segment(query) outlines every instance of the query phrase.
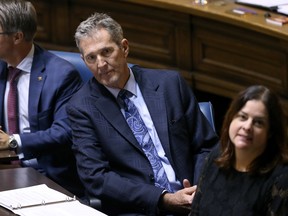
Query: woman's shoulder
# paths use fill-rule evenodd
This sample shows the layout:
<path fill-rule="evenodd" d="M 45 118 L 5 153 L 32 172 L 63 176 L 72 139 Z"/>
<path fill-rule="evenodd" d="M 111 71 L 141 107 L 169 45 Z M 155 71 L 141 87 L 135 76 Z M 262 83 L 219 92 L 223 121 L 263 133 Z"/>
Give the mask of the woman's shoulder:
<path fill-rule="evenodd" d="M 218 170 L 218 168 L 215 163 L 215 159 L 219 157 L 220 153 L 220 148 L 218 147 L 214 147 L 209 153 L 206 157 L 205 159 L 204 168 L 203 166 L 204 173 L 208 171 L 208 169 L 210 173 L 213 169 L 214 171 Z"/>
<path fill-rule="evenodd" d="M 264 195 L 267 197 L 267 202 L 268 200 L 267 206 L 269 206 L 269 212 L 272 213 L 268 215 L 287 215 L 288 211 L 288 205 L 287 207 L 288 197 L 288 166 L 286 165 L 278 165 L 273 171 L 270 177 L 270 180 L 268 185 L 267 185 L 269 189 L 265 192 L 269 193 Z"/>
<path fill-rule="evenodd" d="M 288 187 L 288 164 L 281 164 L 277 166 L 273 171 L 271 177 L 275 180 L 273 181 L 278 182 L 286 185 L 287 189 Z"/>
<path fill-rule="evenodd" d="M 277 194 L 281 193 L 281 191 L 286 193 L 285 197 L 288 198 L 288 165 L 278 164 L 275 168 L 268 176 L 265 181 L 266 181 L 266 187 L 271 189 L 269 189 L 269 191 L 272 190 L 272 194 L 276 195 Z"/>

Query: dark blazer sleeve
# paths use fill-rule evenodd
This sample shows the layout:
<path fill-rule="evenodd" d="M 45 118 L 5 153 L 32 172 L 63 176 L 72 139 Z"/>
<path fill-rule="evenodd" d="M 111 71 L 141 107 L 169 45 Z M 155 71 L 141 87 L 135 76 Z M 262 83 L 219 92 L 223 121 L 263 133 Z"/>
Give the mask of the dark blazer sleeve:
<path fill-rule="evenodd" d="M 77 70 L 67 62 L 53 55 L 48 52 L 36 47 L 30 77 L 29 100 L 28 109 L 29 113 L 30 133 L 20 135 L 22 146 L 22 150 L 26 159 L 38 157 L 49 152 L 61 151 L 64 149 L 71 148 L 71 130 L 69 126 L 66 111 L 66 104 L 70 98 L 82 85 L 82 80 Z"/>
<path fill-rule="evenodd" d="M 210 125 L 208 121 L 199 108 L 197 99 L 194 94 L 191 88 L 182 82 L 186 82 L 180 77 L 181 89 L 180 91 L 183 96 L 182 101 L 186 101 L 183 107 L 185 111 L 184 114 L 185 123 L 189 134 L 189 148 L 188 152 L 193 158 L 192 164 L 193 170 L 193 184 L 197 184 L 199 179 L 202 168 L 204 164 L 205 159 L 213 148 L 219 144 L 219 140 L 217 135 Z M 177 140 L 174 142 L 180 144 L 181 141 Z M 172 129 L 175 130 L 175 124 Z M 180 158 L 179 154 L 176 158 Z"/>

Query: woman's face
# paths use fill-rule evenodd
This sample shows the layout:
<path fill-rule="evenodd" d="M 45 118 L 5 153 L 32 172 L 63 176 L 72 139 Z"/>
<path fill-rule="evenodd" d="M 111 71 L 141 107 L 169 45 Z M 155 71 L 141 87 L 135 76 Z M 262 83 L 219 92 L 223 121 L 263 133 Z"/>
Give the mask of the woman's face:
<path fill-rule="evenodd" d="M 248 100 L 242 108 L 234 117 L 230 125 L 229 130 L 229 135 L 230 139 L 234 145 L 236 154 L 238 152 L 242 152 L 249 153 L 249 155 L 255 158 L 259 155 L 265 150 L 267 142 L 269 131 L 269 127 L 268 114 L 265 105 L 259 100 Z"/>

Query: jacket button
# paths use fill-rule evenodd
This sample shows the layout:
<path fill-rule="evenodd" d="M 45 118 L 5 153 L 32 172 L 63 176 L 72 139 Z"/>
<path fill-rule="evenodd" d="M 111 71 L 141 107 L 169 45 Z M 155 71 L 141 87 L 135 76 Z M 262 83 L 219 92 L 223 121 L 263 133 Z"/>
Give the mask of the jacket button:
<path fill-rule="evenodd" d="M 155 181 L 154 174 L 149 174 L 150 180 L 152 182 L 154 182 Z"/>

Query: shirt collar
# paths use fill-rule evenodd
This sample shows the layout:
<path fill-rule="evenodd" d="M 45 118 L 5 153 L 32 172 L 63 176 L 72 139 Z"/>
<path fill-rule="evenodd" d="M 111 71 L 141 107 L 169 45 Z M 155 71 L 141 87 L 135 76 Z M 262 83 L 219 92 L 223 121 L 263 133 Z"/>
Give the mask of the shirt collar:
<path fill-rule="evenodd" d="M 130 92 L 137 97 L 137 83 L 135 79 L 135 77 L 130 67 L 129 69 L 130 75 L 128 80 L 126 84 L 123 89 L 125 89 Z M 105 86 L 113 95 L 116 99 L 117 98 L 119 93 L 121 89 L 118 89 Z"/>
<path fill-rule="evenodd" d="M 31 72 L 32 65 L 34 53 L 34 43 L 31 48 L 31 49 L 28 54 L 16 67 L 17 68 L 22 71 L 29 73 Z M 8 66 L 10 66 L 9 64 Z"/>

